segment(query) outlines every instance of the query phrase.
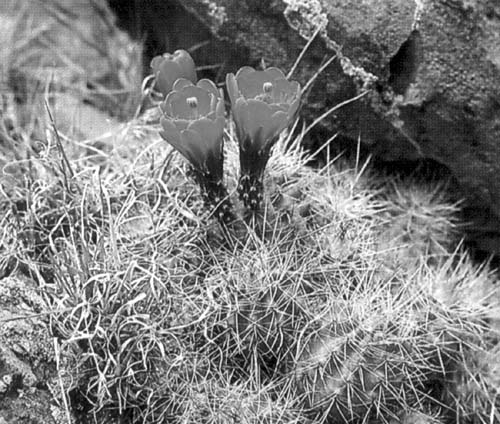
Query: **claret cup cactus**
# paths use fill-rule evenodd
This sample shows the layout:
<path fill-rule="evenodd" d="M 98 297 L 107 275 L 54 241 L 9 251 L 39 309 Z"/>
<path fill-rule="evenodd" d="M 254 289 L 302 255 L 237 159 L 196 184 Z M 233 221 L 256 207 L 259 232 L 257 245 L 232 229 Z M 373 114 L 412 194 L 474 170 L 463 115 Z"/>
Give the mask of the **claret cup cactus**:
<path fill-rule="evenodd" d="M 224 102 L 222 96 L 213 82 L 204 78 L 195 85 L 190 81 L 185 79 L 178 79 L 174 84 L 172 90 L 160 106 L 162 113 L 160 135 L 190 162 L 192 175 L 201 188 L 204 199 L 207 205 L 215 208 L 216 215 L 223 223 L 231 220 L 231 206 L 229 202 L 227 191 L 223 183 L 223 139 L 225 122 L 224 113 Z"/>
<path fill-rule="evenodd" d="M 179 50 L 172 55 L 165 54 L 154 58 L 151 65 L 155 72 L 156 86 L 167 96 L 160 106 L 162 113 L 160 135 L 190 161 L 194 177 L 202 189 L 206 203 L 215 206 L 218 218 L 227 223 L 233 219 L 227 191 L 223 184 L 223 140 L 225 120 L 223 99 L 214 83 L 204 78 L 197 83 L 193 60 L 187 52 Z M 281 134 L 294 120 L 299 108 L 301 96 L 301 90 L 298 82 L 288 80 L 279 68 L 270 68 L 260 71 L 250 67 L 243 67 L 235 74 L 227 74 L 226 83 L 231 103 L 232 116 L 235 124 L 240 156 L 240 175 L 238 187 L 239 196 L 246 208 L 254 212 L 261 207 L 263 199 L 263 175 L 273 147 Z M 176 79 L 180 74 L 189 77 Z"/>
<path fill-rule="evenodd" d="M 241 173 L 238 190 L 240 198 L 248 209 L 255 210 L 259 208 L 263 199 L 263 176 L 272 148 L 278 139 L 281 132 L 291 124 L 295 117 L 299 107 L 301 91 L 299 83 L 295 81 L 288 81 L 282 71 L 274 67 L 261 71 L 256 70 L 250 67 L 243 67 L 235 74 L 228 74 L 226 78 L 226 84 L 231 103 L 232 114 L 236 129 L 240 152 L 240 161 Z"/>

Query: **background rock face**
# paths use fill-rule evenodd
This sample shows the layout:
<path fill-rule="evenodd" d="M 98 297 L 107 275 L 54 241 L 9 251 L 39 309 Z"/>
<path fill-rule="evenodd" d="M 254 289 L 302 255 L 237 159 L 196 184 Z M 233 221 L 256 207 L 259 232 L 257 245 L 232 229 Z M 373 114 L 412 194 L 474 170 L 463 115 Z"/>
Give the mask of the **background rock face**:
<path fill-rule="evenodd" d="M 498 176 L 500 167 L 500 6 L 494 7 L 492 1 L 469 2 L 465 5 L 444 1 L 432 2 L 425 6 L 419 28 L 423 53 L 415 79 L 414 85 L 409 87 L 398 107 L 407 132 L 415 138 L 425 156 L 433 158 L 446 165 L 460 182 L 483 202 L 489 204 L 496 215 L 500 215 L 500 180 Z"/>
<path fill-rule="evenodd" d="M 156 11 L 166 8 L 188 13 L 191 20 L 203 22 L 214 37 L 207 42 L 212 47 L 210 55 L 202 54 L 203 47 L 194 53 L 196 63 L 219 69 L 212 77 L 219 77 L 243 64 L 275 66 L 290 69 L 305 42 L 318 27 L 322 28 L 294 75 L 303 85 L 326 59 L 337 53 L 338 59 L 324 71 L 305 100 L 304 117 L 309 120 L 328 109 L 368 88 L 374 89 L 364 99 L 346 107 L 321 123 L 311 143 L 319 143 L 339 130 L 341 136 L 337 141 L 347 146 L 359 138 L 379 158 L 386 161 L 415 160 L 421 158 L 432 159 L 447 167 L 459 183 L 472 206 L 488 208 L 494 213 L 479 230 L 482 241 L 489 250 L 499 251 L 497 220 L 500 215 L 500 125 L 500 6 L 496 0 L 272 0 L 248 0 L 235 2 L 231 0 L 185 0 L 159 2 Z M 208 38 L 206 31 L 190 25 L 184 30 L 191 35 L 181 36 L 176 25 L 177 36 L 169 38 L 168 49 L 187 48 Z M 149 25 L 154 28 L 166 28 L 153 17 Z M 159 11 L 156 19 L 162 19 Z"/>

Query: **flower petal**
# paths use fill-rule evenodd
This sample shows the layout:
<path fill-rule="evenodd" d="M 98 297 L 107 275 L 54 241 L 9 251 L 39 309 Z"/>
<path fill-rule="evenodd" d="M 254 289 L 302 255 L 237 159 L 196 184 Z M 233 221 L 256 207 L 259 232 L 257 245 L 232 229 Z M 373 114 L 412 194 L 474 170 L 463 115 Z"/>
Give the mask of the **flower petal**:
<path fill-rule="evenodd" d="M 268 76 L 271 82 L 272 81 L 278 79 L 286 79 L 286 78 L 282 70 L 276 67 L 271 67 L 264 70 L 264 71 Z"/>
<path fill-rule="evenodd" d="M 266 126 L 264 127 L 262 135 L 266 143 L 270 142 L 278 136 L 290 123 L 289 118 L 287 113 L 282 111 L 277 112 L 273 113 Z"/>
<path fill-rule="evenodd" d="M 231 105 L 235 105 L 237 99 L 240 95 L 237 82 L 234 73 L 230 73 L 226 75 L 226 88 L 228 92 L 228 94 L 230 98 Z"/>
<path fill-rule="evenodd" d="M 255 69 L 252 73 L 248 71 L 236 77 L 239 91 L 246 99 L 251 99 L 263 94 L 263 87 L 266 82 L 272 82 L 269 77 L 265 71 L 255 71 Z"/>
<path fill-rule="evenodd" d="M 191 163 L 191 164 L 201 170 L 206 153 L 203 148 L 201 141 L 201 138 L 191 131 L 185 130 L 179 133 L 179 132 L 173 123 L 167 119 L 161 118 L 161 124 L 164 131 L 160 131 L 160 135 Z"/>
<path fill-rule="evenodd" d="M 205 90 L 199 87 L 195 86 L 188 86 L 183 89 L 182 92 L 186 99 L 190 97 L 196 97 L 198 102 L 197 109 L 199 115 L 206 115 L 210 112 L 211 98 L 211 94 Z"/>
<path fill-rule="evenodd" d="M 182 118 L 187 119 L 191 119 L 193 115 L 193 111 L 191 107 L 187 103 L 187 97 L 183 92 L 177 91 L 171 91 L 167 96 L 165 100 L 166 106 L 162 108 L 166 114 L 169 113 L 168 116 Z"/>
<path fill-rule="evenodd" d="M 198 81 L 197 86 L 213 94 L 216 98 L 220 97 L 220 94 L 218 89 L 214 82 L 210 80 L 206 79 L 201 79 L 203 80 Z"/>
<path fill-rule="evenodd" d="M 224 129 L 226 121 L 224 116 L 220 116 L 215 119 L 214 123 L 217 129 L 217 131 L 221 133 L 222 134 L 224 134 Z"/>
<path fill-rule="evenodd" d="M 269 124 L 272 115 L 272 111 L 270 107 L 264 102 L 257 100 L 253 99 L 249 99 L 246 106 L 247 114 L 245 124 L 245 131 L 251 138 L 253 143 L 260 142 L 266 143 L 266 140 L 257 140 L 256 135 L 259 128 L 265 129 Z"/>
<path fill-rule="evenodd" d="M 215 113 L 217 117 L 224 117 L 225 113 L 225 107 L 224 100 L 223 98 L 219 98 L 217 104 L 216 103 Z"/>
<path fill-rule="evenodd" d="M 219 150 L 218 148 L 220 145 L 223 135 L 223 126 L 222 128 L 213 121 L 209 119 L 205 118 L 200 118 L 200 119 L 193 121 L 189 124 L 188 129 L 197 132 L 200 136 L 204 145 L 206 145 L 208 150 Z"/>
<path fill-rule="evenodd" d="M 191 163 L 195 167 L 203 171 L 205 159 L 207 156 L 207 148 L 203 143 L 200 135 L 196 132 L 189 129 L 181 131 L 181 143 L 178 149 Z"/>
<path fill-rule="evenodd" d="M 186 129 L 191 121 L 191 120 L 182 119 L 176 118 L 174 118 L 173 121 L 174 124 L 178 130 L 179 131 Z"/>
<path fill-rule="evenodd" d="M 174 82 L 173 86 L 173 90 L 178 91 L 182 91 L 183 88 L 188 86 L 192 86 L 194 85 L 193 82 L 188 79 L 184 78 L 179 78 Z"/>
<path fill-rule="evenodd" d="M 159 120 L 163 130 L 160 130 L 160 135 L 168 142 L 173 145 L 177 145 L 180 144 L 180 133 L 176 125 L 170 120 L 163 117 Z"/>
<path fill-rule="evenodd" d="M 167 94 L 167 98 L 164 101 L 160 103 L 160 106 L 159 106 L 163 114 L 167 116 L 167 117 L 171 117 L 172 115 L 172 111 L 170 105 L 167 101 L 168 96 Z"/>
<path fill-rule="evenodd" d="M 214 96 L 211 93 L 210 98 L 210 112 L 204 116 L 207 116 L 205 117 L 211 116 L 215 116 L 215 114 L 219 100 L 220 100 L 219 98 Z"/>
<path fill-rule="evenodd" d="M 268 105 L 273 112 L 283 111 L 284 112 L 288 112 L 291 106 L 285 103 L 278 104 L 274 103 L 270 103 L 272 104 L 268 104 Z"/>
<path fill-rule="evenodd" d="M 150 67 L 152 68 L 154 74 L 155 73 L 159 70 L 159 68 L 160 64 L 162 63 L 164 59 L 162 55 L 158 55 L 153 58 L 150 63 Z"/>
<path fill-rule="evenodd" d="M 178 65 L 174 62 L 165 60 L 159 64 L 158 70 L 155 75 L 156 79 L 155 85 L 156 89 L 163 93 L 165 95 L 169 93 L 172 89 L 174 81 L 181 76 L 182 71 Z"/>
<path fill-rule="evenodd" d="M 222 178 L 222 172 L 223 166 L 222 162 L 223 140 L 223 134 L 225 119 L 221 117 L 214 121 L 204 118 L 194 121 L 190 125 L 188 129 L 198 133 L 200 136 L 205 149 L 205 156 L 203 160 L 205 170 L 218 178 Z"/>
<path fill-rule="evenodd" d="M 184 78 L 195 83 L 197 80 L 195 66 L 194 62 L 189 53 L 183 50 L 178 50 L 171 54 L 167 53 L 153 58 L 150 64 L 151 67 L 155 76 L 155 88 L 166 95 L 172 90 L 175 82 L 178 78 Z"/>
<path fill-rule="evenodd" d="M 293 86 L 294 92 L 295 90 L 295 95 L 296 97 L 300 97 L 301 95 L 301 89 L 300 84 L 296 81 L 291 81 L 291 82 Z"/>
<path fill-rule="evenodd" d="M 278 79 L 274 81 L 272 97 L 275 103 L 289 103 L 293 102 L 298 95 L 300 95 L 300 85 L 295 81 L 289 81 L 285 79 Z"/>
<path fill-rule="evenodd" d="M 196 119 L 200 116 L 205 116 L 210 112 L 211 98 L 212 97 L 210 93 L 194 85 L 191 85 L 183 87 L 182 91 L 174 91 L 169 94 L 166 100 L 170 105 L 172 113 L 172 116 L 188 119 Z M 195 109 L 188 105 L 187 99 L 193 97 L 197 99 L 197 105 Z"/>
<path fill-rule="evenodd" d="M 183 72 L 182 76 L 190 80 L 194 83 L 196 83 L 197 79 L 196 73 L 195 64 L 192 58 L 188 52 L 184 50 L 177 50 L 173 53 L 172 58 L 179 66 Z"/>
<path fill-rule="evenodd" d="M 233 120 L 235 124 L 237 133 L 237 137 L 240 144 L 244 142 L 245 138 L 245 131 L 246 133 L 245 126 L 247 125 L 248 117 L 247 101 L 243 97 L 239 97 L 236 101 L 232 108 L 233 116 Z"/>
<path fill-rule="evenodd" d="M 237 102 L 237 107 L 233 114 L 236 126 L 238 130 L 238 139 L 243 150 L 253 149 L 260 150 L 265 148 L 288 126 L 290 122 L 287 110 L 282 110 L 273 105 L 268 105 L 267 103 L 253 99 L 247 101 L 241 100 Z M 246 144 L 250 141 L 251 144 Z"/>
<path fill-rule="evenodd" d="M 249 74 L 256 72 L 256 71 L 253 67 L 247 66 L 243 66 L 238 70 L 236 74 L 236 78 L 243 77 Z"/>

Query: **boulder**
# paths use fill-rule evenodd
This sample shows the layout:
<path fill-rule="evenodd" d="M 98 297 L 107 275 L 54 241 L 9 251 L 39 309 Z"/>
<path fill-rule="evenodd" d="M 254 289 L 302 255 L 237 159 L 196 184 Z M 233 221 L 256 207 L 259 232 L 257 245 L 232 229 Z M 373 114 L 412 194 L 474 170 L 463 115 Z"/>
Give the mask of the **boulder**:
<path fill-rule="evenodd" d="M 275 66 L 290 69 L 307 40 L 318 30 L 318 34 L 293 75 L 304 85 L 323 62 L 335 54 L 338 58 L 322 73 L 305 99 L 304 116 L 309 122 L 326 110 L 366 90 L 372 90 L 362 99 L 350 104 L 325 119 L 317 126 L 315 135 L 318 143 L 336 132 L 341 132 L 337 142 L 354 145 L 359 137 L 369 151 L 383 161 L 401 161 L 429 159 L 447 167 L 461 188 L 470 205 L 493 212 L 491 221 L 482 232 L 490 238 L 489 246 L 500 252 L 498 220 L 500 216 L 500 127 L 500 6 L 497 0 L 257 0 L 234 1 L 227 0 L 174 0 L 165 3 L 181 5 L 189 15 L 201 21 L 209 28 L 216 39 L 230 47 L 214 57 L 213 62 L 231 63 L 224 72 L 236 71 L 236 66 L 245 64 Z M 171 48 L 189 47 L 176 45 Z"/>
<path fill-rule="evenodd" d="M 99 151 L 109 151 L 116 140 L 115 134 L 120 120 L 127 120 L 134 115 L 140 102 L 142 77 L 142 43 L 132 41 L 128 34 L 118 29 L 115 23 L 116 18 L 107 5 L 106 0 L 57 0 L 43 1 L 21 0 L 4 0 L 0 5 L 0 165 L 4 178 L 21 181 L 28 170 L 25 158 L 35 156 L 47 145 L 47 128 L 52 129 L 52 123 L 47 110 L 47 104 L 63 141 L 65 151 L 70 155 L 93 155 L 100 164 L 106 157 Z"/>
<path fill-rule="evenodd" d="M 137 107 L 142 78 L 141 53 L 140 44 L 132 42 L 126 33 L 116 27 L 113 14 L 104 0 L 53 0 L 47 1 L 7 0 L 0 5 L 0 21 L 2 28 L 0 54 L 0 82 L 2 89 L 2 97 L 10 93 L 14 93 L 19 125 L 32 125 L 37 118 L 45 115 L 45 100 L 52 105 L 54 96 L 62 92 L 68 93 L 81 101 L 95 106 L 118 118 L 129 118 Z"/>

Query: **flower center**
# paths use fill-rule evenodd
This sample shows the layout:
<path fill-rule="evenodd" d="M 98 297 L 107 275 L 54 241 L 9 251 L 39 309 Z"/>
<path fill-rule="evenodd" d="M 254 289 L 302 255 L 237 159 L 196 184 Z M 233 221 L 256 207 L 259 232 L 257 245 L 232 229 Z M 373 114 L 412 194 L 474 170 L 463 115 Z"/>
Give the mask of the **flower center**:
<path fill-rule="evenodd" d="M 273 88 L 273 84 L 270 82 L 265 82 L 263 85 L 263 89 L 264 93 L 268 94 L 272 93 Z"/>
<path fill-rule="evenodd" d="M 256 96 L 256 99 L 264 102 L 268 104 L 274 103 L 273 102 L 272 94 L 273 90 L 273 84 L 270 82 L 265 82 L 262 87 L 263 93 Z"/>
<path fill-rule="evenodd" d="M 196 109 L 198 105 L 198 101 L 196 97 L 190 97 L 186 99 L 186 102 L 190 108 L 195 109 Z"/>
<path fill-rule="evenodd" d="M 198 99 L 195 97 L 190 97 L 185 99 L 187 104 L 190 108 L 193 114 L 194 118 L 198 118 Z"/>

